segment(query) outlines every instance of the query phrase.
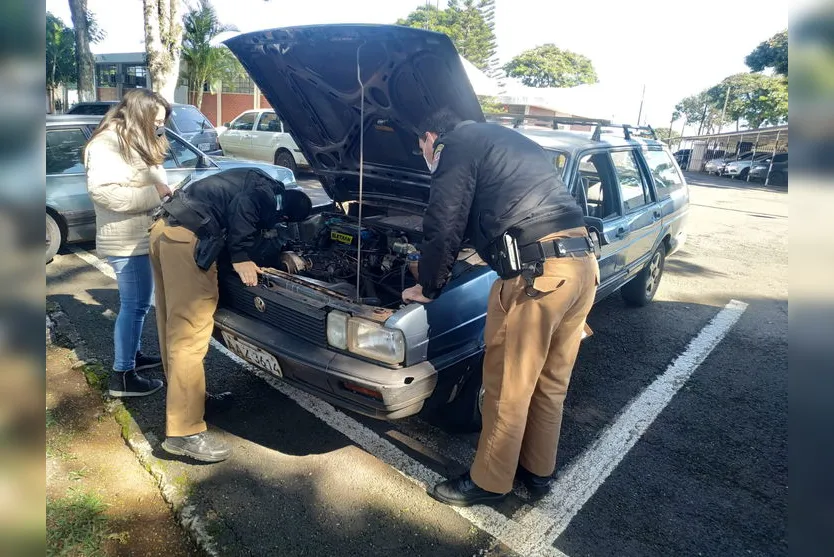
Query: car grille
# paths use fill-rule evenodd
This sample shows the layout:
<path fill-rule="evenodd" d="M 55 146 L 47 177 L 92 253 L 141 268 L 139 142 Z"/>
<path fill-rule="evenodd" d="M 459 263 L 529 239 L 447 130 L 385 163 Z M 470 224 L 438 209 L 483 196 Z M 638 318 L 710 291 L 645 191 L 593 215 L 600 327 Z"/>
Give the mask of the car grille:
<path fill-rule="evenodd" d="M 321 346 L 327 346 L 326 330 L 326 310 L 313 307 L 265 289 L 252 289 L 244 287 L 237 277 L 228 274 L 225 278 L 220 278 L 220 305 L 246 315 L 280 330 Z M 255 298 L 260 298 L 264 304 L 258 304 L 264 311 L 259 311 Z"/>

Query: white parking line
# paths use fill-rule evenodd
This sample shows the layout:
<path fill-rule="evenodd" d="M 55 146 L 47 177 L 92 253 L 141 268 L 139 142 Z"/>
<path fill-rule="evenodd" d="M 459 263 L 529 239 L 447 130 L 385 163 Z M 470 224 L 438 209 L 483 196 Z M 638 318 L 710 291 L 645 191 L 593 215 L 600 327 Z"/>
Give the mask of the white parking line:
<path fill-rule="evenodd" d="M 746 310 L 748 304 L 732 299 L 690 343 L 684 352 L 651 384 L 627 406 L 614 423 L 607 427 L 593 444 L 559 476 L 550 494 L 545 498 L 520 521 L 523 527 L 542 535 L 531 538 L 523 547 L 521 554 L 532 554 L 535 548 L 552 544 L 565 530 L 574 517 L 621 461 L 698 367 L 721 341 Z"/>
<path fill-rule="evenodd" d="M 347 437 L 366 451 L 395 469 L 408 479 L 424 488 L 446 479 L 423 465 L 351 417 L 337 410 L 331 405 L 318 398 L 304 392 L 241 359 L 213 338 L 210 345 L 238 364 L 259 377 L 322 421 Z M 467 508 L 451 508 L 456 512 L 506 546 L 523 555 L 518 549 L 534 534 L 487 505 Z M 96 256 L 80 248 L 70 247 L 70 251 L 115 281 L 115 274 L 110 266 Z M 553 548 L 543 548 L 541 555 L 548 557 L 567 557 Z"/>
<path fill-rule="evenodd" d="M 503 544 L 523 556 L 550 557 L 567 557 L 552 545 L 565 530 L 571 521 L 622 460 L 692 374 L 722 340 L 748 307 L 746 303 L 732 300 L 700 332 L 662 374 L 628 405 L 620 415 L 580 457 L 559 475 L 551 493 L 526 512 L 527 505 L 511 519 L 487 506 L 452 509 Z M 318 398 L 308 394 L 246 362 L 212 338 L 213 347 L 293 400 L 300 406 L 420 486 L 426 487 L 444 479 L 359 422 Z M 96 256 L 79 248 L 69 247 L 74 254 L 115 281 L 115 274 L 110 266 Z M 452 458 L 459 461 L 469 456 L 470 451 L 457 443 Z M 412 432 L 427 441 L 426 432 L 410 426 Z"/>

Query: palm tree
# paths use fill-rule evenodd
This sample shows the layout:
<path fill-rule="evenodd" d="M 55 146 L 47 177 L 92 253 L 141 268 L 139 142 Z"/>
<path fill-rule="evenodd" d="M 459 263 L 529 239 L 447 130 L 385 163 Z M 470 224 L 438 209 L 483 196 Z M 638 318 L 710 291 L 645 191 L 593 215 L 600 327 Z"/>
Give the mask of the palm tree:
<path fill-rule="evenodd" d="M 198 0 L 197 5 L 191 7 L 184 17 L 183 23 L 184 27 L 182 57 L 187 64 L 188 89 L 194 93 L 193 103 L 200 109 L 202 102 L 204 85 L 225 77 L 229 78 L 242 73 L 242 68 L 226 47 L 215 47 L 210 44 L 213 38 L 223 32 L 239 30 L 234 26 L 223 24 L 219 21 L 215 10 L 209 0 Z"/>

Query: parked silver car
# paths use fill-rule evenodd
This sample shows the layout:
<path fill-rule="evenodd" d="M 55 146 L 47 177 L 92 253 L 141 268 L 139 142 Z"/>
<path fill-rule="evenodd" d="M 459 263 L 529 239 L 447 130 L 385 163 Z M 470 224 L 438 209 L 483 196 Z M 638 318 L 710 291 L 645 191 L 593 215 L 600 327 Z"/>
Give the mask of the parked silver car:
<path fill-rule="evenodd" d="M 293 138 L 285 127 L 283 120 L 270 108 L 243 112 L 231 122 L 225 124 L 226 129 L 221 132 L 218 139 L 225 155 L 251 160 L 265 161 L 289 168 L 295 172 L 299 166 L 310 167 L 308 162 Z"/>
<path fill-rule="evenodd" d="M 86 115 L 46 116 L 46 262 L 50 261 L 64 244 L 94 240 L 96 231 L 94 207 L 86 189 L 86 176 L 82 158 L 83 148 L 102 117 Z M 193 174 L 203 175 L 224 169 L 245 166 L 259 168 L 291 187 L 297 187 L 294 175 L 289 169 L 274 165 L 232 160 L 220 157 L 212 158 L 194 147 L 174 132 L 166 130 L 171 147 L 163 165 L 167 172 L 169 184 L 174 185 Z M 304 188 L 316 204 L 331 202 L 319 188 Z"/>

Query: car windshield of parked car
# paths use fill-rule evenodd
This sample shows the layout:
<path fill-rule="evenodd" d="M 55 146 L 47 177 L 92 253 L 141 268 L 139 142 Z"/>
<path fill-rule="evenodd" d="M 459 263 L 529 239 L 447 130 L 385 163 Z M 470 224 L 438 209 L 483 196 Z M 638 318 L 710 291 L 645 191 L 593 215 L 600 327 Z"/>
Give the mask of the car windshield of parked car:
<path fill-rule="evenodd" d="M 176 106 L 172 108 L 171 117 L 176 126 L 177 130 L 181 133 L 186 133 L 197 132 L 207 128 L 213 128 L 204 115 L 195 108 L 190 106 Z"/>
<path fill-rule="evenodd" d="M 202 168 L 201 154 L 187 146 L 184 142 L 168 133 L 170 148 L 167 157 L 163 163 L 163 167 L 168 169 L 179 168 Z"/>
<path fill-rule="evenodd" d="M 68 111 L 68 114 L 81 115 L 105 115 L 114 104 L 102 103 L 93 103 L 91 104 L 81 104 L 77 105 Z"/>

